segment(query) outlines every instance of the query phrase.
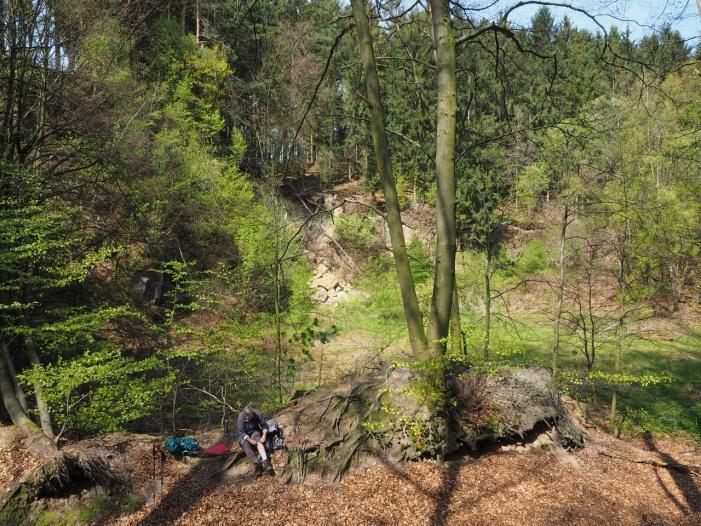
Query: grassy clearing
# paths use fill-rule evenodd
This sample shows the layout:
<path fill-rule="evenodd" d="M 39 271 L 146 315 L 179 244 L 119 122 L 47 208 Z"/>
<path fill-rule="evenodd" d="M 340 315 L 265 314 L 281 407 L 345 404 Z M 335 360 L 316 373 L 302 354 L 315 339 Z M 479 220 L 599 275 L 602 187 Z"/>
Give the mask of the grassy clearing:
<path fill-rule="evenodd" d="M 390 344 L 408 347 L 407 331 L 399 285 L 391 259 L 385 256 L 378 256 L 368 260 L 361 276 L 354 284 L 360 293 L 357 297 L 340 305 L 333 313 L 333 317 L 338 320 L 341 331 L 361 330 L 376 338 L 384 345 Z M 412 241 L 409 247 L 410 261 L 421 309 L 424 313 L 428 313 L 432 285 L 431 280 L 432 266 L 420 243 Z"/>
<path fill-rule="evenodd" d="M 617 426 L 619 431 L 628 434 L 637 434 L 643 431 L 687 435 L 701 443 L 701 332 L 680 332 L 673 342 L 641 337 L 632 330 L 626 340 L 622 366 L 623 372 L 635 375 L 665 375 L 666 381 L 644 387 L 634 384 L 618 386 L 621 418 Z M 327 314 L 339 325 L 338 339 L 349 333 L 364 333 L 366 346 L 390 347 L 394 350 L 384 357 L 399 356 L 399 350 L 408 351 L 408 342 L 400 292 L 391 259 L 379 256 L 368 260 L 362 275 L 355 284 L 360 293 L 356 298 L 339 305 Z M 552 322 L 544 313 L 509 316 L 503 304 L 499 302 L 494 311 L 489 361 L 512 364 L 551 367 Z M 484 330 L 482 292 L 484 261 L 478 254 L 462 253 L 459 258 L 458 281 L 461 285 L 461 296 L 465 302 L 461 306 L 462 326 L 466 338 L 468 358 L 476 362 L 481 361 Z M 493 282 L 495 289 L 511 288 L 523 276 L 537 277 L 548 271 L 549 257 L 543 244 L 536 241 L 526 245 L 515 260 L 503 270 L 496 271 Z M 424 313 L 428 313 L 432 284 L 432 265 L 419 244 L 412 243 L 410 249 L 420 304 Z M 586 363 L 575 339 L 564 334 L 559 359 L 561 369 L 584 376 Z M 614 335 L 611 331 L 599 337 L 594 371 L 609 373 L 613 371 Z M 598 406 L 593 412 L 604 416 L 611 396 L 611 386 L 602 384 L 597 387 Z M 345 345 L 335 357 L 327 353 L 326 360 L 341 360 L 360 349 Z M 563 388 L 582 394 L 578 386 L 563 383 Z"/>
<path fill-rule="evenodd" d="M 644 387 L 634 384 L 619 387 L 620 398 L 621 420 L 618 425 L 623 433 L 634 435 L 646 431 L 677 435 L 686 435 L 701 443 L 701 335 L 690 332 L 671 342 L 651 340 L 633 336 L 629 338 L 622 359 L 623 372 L 639 375 L 651 374 L 668 376 L 668 381 Z M 539 316 L 521 318 L 510 323 L 497 322 L 493 329 L 492 360 L 521 365 L 550 366 L 552 333 L 551 322 Z M 562 369 L 584 372 L 586 362 L 572 339 L 565 338 L 558 358 Z M 477 361 L 481 360 L 482 328 L 480 322 L 468 319 L 463 320 L 468 331 L 468 347 L 471 358 Z M 611 340 L 601 339 L 594 370 L 608 372 L 613 370 L 614 344 Z M 598 390 L 599 409 L 604 414 L 612 392 L 610 388 L 603 387 Z"/>
<path fill-rule="evenodd" d="M 701 333 L 688 332 L 671 341 L 658 341 L 632 335 L 627 339 L 623 359 L 623 371 L 635 375 L 655 374 L 668 376 L 668 381 L 644 387 L 633 384 L 619 387 L 621 419 L 617 426 L 621 432 L 633 435 L 645 431 L 688 436 L 701 443 Z M 408 349 L 402 303 L 394 271 L 389 261 L 380 259 L 369 263 L 369 269 L 356 284 L 363 295 L 339 306 L 331 315 L 339 321 L 340 334 L 351 331 L 364 331 L 369 339 L 381 346 L 392 342 L 396 348 Z M 549 367 L 551 358 L 552 322 L 543 315 L 533 314 L 507 319 L 506 312 L 496 310 L 497 318 L 493 323 L 490 351 L 490 361 L 513 364 Z M 479 306 L 478 270 L 480 262 L 474 257 L 469 257 L 460 271 L 466 294 L 474 299 L 474 303 L 462 307 L 462 323 L 466 336 L 468 357 L 477 363 L 482 360 L 483 321 Z M 574 339 L 564 336 L 559 357 L 561 368 L 583 374 L 585 370 L 585 361 Z M 599 341 L 594 371 L 609 372 L 613 370 L 614 346 L 612 333 Z M 542 270 L 542 251 L 536 245 L 516 264 L 532 271 Z M 422 307 L 427 313 L 431 287 L 429 274 L 422 271 L 422 278 L 417 287 Z M 609 386 L 602 385 L 597 389 L 598 413 L 604 415 L 612 392 Z M 512 277 L 496 276 L 500 286 L 508 286 Z"/>

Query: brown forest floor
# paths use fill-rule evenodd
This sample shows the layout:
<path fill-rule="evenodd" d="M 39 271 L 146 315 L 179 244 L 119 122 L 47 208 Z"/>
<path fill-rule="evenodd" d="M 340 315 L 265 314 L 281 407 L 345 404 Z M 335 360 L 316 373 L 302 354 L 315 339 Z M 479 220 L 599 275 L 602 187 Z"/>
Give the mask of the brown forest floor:
<path fill-rule="evenodd" d="M 336 486 L 313 478 L 301 485 L 285 486 L 268 477 L 253 482 L 246 465 L 235 469 L 222 481 L 216 482 L 211 475 L 222 467 L 221 460 L 191 465 L 168 458 L 164 466 L 164 487 L 153 503 L 153 486 L 160 478 L 159 468 L 154 476 L 152 445 L 161 439 L 138 435 L 119 434 L 72 444 L 73 448 L 113 454 L 116 469 L 128 475 L 135 490 L 149 501 L 136 512 L 101 523 L 116 526 L 177 525 L 418 525 L 458 525 L 523 526 L 588 525 L 701 526 L 701 476 L 607 456 L 603 453 L 626 459 L 701 465 L 701 448 L 689 441 L 669 438 L 622 441 L 592 430 L 592 441 L 586 448 L 573 454 L 556 454 L 543 450 L 492 452 L 463 464 L 444 467 L 430 461 L 398 465 L 378 465 L 354 471 Z M 38 462 L 21 447 L 0 450 L 0 487 L 20 479 Z M 0 440 L 12 429 L 0 427 Z M 221 439 L 214 435 L 202 439 L 213 442 Z"/>
<path fill-rule="evenodd" d="M 692 443 L 678 439 L 642 440 L 632 444 L 595 432 L 599 447 L 588 447 L 578 453 L 558 455 L 545 451 L 491 453 L 459 466 L 443 467 L 429 461 L 398 466 L 380 465 L 354 471 L 338 485 L 331 485 L 318 480 L 287 487 L 268 477 L 252 482 L 247 474 L 245 479 L 213 483 L 210 475 L 217 466 L 202 464 L 188 471 L 172 472 L 177 466 L 171 462 L 167 468 L 166 490 L 155 506 L 150 503 L 132 515 L 119 518 L 110 523 L 116 525 L 218 525 L 222 524 L 339 525 L 603 525 L 701 525 L 701 478 L 692 474 L 608 457 L 599 453 L 603 450 L 630 459 L 699 465 L 701 450 Z"/>

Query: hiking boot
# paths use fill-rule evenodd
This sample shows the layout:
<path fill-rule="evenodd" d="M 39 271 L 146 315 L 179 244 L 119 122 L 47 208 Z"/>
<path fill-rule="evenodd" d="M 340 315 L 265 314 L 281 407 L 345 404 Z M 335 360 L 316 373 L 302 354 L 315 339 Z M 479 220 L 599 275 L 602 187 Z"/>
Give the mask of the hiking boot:
<path fill-rule="evenodd" d="M 255 473 L 254 475 L 256 479 L 262 476 L 264 471 L 264 469 L 263 465 L 259 462 L 255 464 Z"/>
<path fill-rule="evenodd" d="M 273 467 L 270 459 L 267 459 L 264 463 L 265 471 L 268 475 L 273 476 L 277 475 Z"/>

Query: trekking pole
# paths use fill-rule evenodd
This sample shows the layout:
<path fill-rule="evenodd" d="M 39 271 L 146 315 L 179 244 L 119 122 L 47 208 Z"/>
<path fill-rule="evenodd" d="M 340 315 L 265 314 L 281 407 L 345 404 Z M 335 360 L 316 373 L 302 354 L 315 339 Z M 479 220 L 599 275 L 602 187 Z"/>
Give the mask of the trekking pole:
<path fill-rule="evenodd" d="M 152 451 L 153 471 L 153 475 L 152 477 L 154 494 L 153 496 L 154 502 L 154 506 L 156 505 L 157 493 L 156 476 L 157 478 L 157 464 L 156 466 L 157 461 L 156 454 L 157 454 L 156 449 L 156 441 L 152 445 Z"/>
<path fill-rule="evenodd" d="M 164 465 L 166 458 L 165 452 L 162 447 L 159 447 L 160 456 L 161 476 L 161 493 L 165 492 L 164 491 Z"/>

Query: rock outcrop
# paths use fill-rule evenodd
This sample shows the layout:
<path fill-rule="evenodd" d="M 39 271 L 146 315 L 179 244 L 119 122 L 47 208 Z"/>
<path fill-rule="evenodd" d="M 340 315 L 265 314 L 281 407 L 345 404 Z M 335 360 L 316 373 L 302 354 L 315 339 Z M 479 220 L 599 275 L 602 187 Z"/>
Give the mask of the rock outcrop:
<path fill-rule="evenodd" d="M 281 473 L 284 481 L 302 481 L 308 474 L 315 473 L 332 480 L 339 480 L 350 469 L 357 466 L 434 457 L 464 449 L 475 449 L 484 444 L 527 439 L 529 432 L 540 426 L 549 429 L 554 445 L 570 448 L 582 446 L 585 436 L 575 421 L 568 417 L 547 369 L 522 368 L 503 368 L 496 371 L 483 371 L 457 368 L 450 377 L 452 396 L 449 405 L 449 433 L 444 433 L 441 427 L 442 419 L 432 417 L 426 391 L 412 368 L 386 368 L 373 374 L 354 378 L 346 384 L 332 388 L 317 388 L 301 396 L 278 416 L 278 421 L 285 431 L 289 450 L 286 461 Z"/>

